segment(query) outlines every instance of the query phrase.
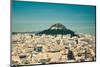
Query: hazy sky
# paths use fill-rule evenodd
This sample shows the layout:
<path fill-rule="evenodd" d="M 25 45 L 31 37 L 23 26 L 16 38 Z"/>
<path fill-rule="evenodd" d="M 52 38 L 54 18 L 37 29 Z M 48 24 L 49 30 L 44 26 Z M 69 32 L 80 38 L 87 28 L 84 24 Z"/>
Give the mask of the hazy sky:
<path fill-rule="evenodd" d="M 12 4 L 12 31 L 15 32 L 26 32 L 39 31 L 47 29 L 52 25 L 56 23 L 61 23 L 67 27 L 65 28 L 68 28 L 79 33 L 91 34 L 95 34 L 95 24 L 96 10 L 95 6 L 85 6 L 75 5 L 55 4 L 49 4 L 45 3 L 33 2 L 24 2 L 14 1 Z"/>

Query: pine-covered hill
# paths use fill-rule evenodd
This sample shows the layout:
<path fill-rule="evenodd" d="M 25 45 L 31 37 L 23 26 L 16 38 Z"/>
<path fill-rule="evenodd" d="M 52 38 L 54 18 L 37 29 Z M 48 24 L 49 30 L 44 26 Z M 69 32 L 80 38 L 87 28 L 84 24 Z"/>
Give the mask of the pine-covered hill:
<path fill-rule="evenodd" d="M 63 25 L 59 23 L 52 25 L 49 29 L 38 32 L 37 34 L 41 34 L 52 35 L 59 35 L 57 34 L 65 35 L 70 34 L 72 36 L 79 36 L 75 34 L 75 32 L 69 29 L 68 29 Z"/>

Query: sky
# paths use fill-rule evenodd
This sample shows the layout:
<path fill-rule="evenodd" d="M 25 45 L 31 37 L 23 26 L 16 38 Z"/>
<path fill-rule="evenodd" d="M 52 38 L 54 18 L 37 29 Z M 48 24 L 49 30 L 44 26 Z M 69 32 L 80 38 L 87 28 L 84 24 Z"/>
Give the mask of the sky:
<path fill-rule="evenodd" d="M 95 34 L 95 30 L 96 16 L 96 7 L 94 6 L 87 6 L 79 5 L 63 4 L 53 4 L 49 3 L 33 2 L 28 2 L 13 1 L 12 6 L 12 32 L 28 32 L 41 31 L 47 29 L 52 25 L 56 23 L 60 23 L 64 25 L 65 27 L 74 31 L 77 33 L 92 34 L 94 35 Z"/>

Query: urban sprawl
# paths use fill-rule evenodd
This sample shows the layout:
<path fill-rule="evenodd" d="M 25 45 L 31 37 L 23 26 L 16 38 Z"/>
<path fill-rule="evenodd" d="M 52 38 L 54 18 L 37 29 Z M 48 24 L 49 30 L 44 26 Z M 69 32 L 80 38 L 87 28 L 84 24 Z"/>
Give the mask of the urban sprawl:
<path fill-rule="evenodd" d="M 79 34 L 79 37 L 74 36 L 74 37 L 69 36 L 71 35 L 55 35 L 57 36 L 48 35 L 42 34 L 44 35 L 37 35 L 30 33 L 32 34 L 27 33 L 21 34 L 23 33 L 19 33 L 15 34 L 12 34 L 12 55 L 11 53 L 12 57 L 12 64 L 20 65 L 35 64 L 48 64 L 59 63 L 76 62 L 94 61 L 95 61 L 95 37 L 91 35 L 81 34 Z"/>

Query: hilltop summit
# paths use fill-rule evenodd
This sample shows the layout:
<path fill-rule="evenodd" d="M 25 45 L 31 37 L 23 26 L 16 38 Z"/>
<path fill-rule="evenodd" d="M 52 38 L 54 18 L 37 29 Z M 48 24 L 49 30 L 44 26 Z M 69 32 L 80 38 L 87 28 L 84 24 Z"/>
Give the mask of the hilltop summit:
<path fill-rule="evenodd" d="M 49 28 L 52 29 L 66 29 L 66 27 L 60 23 L 57 23 L 53 25 Z"/>

